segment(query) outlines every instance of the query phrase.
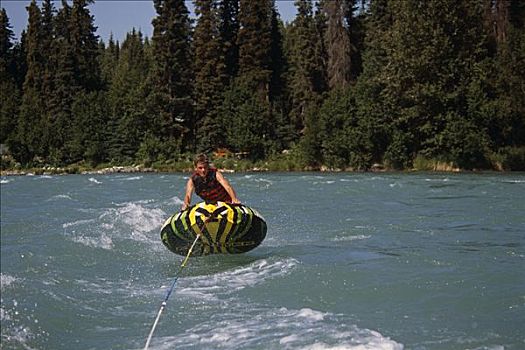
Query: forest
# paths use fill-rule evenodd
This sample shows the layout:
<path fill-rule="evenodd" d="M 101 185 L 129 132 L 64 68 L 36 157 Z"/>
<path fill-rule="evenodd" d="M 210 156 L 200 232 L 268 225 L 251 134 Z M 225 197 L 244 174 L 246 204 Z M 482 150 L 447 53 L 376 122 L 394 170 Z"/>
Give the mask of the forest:
<path fill-rule="evenodd" d="M 289 23 L 282 22 L 274 0 L 193 0 L 196 16 L 192 19 L 184 0 L 152 0 L 157 14 L 152 20 L 153 34 L 150 39 L 132 27 L 123 41 L 101 40 L 89 9 L 94 0 L 63 0 L 58 9 L 51 0 L 35 1 L 28 3 L 28 25 L 16 42 L 7 12 L 3 7 L 0 14 L 0 139 L 3 170 L 37 167 L 98 167 L 104 165 L 140 165 L 161 169 L 175 169 L 191 160 L 196 152 L 206 152 L 230 167 L 239 162 L 277 170 L 333 170 L 364 171 L 376 168 L 391 170 L 435 170 L 444 169 L 525 171 L 525 1 L 517 0 L 294 0 L 298 15 Z"/>

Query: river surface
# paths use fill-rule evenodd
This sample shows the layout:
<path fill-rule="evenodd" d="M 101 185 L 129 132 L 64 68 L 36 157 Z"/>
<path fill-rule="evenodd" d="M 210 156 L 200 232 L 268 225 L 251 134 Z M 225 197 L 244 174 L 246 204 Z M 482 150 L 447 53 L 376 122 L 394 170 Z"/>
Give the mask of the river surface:
<path fill-rule="evenodd" d="M 190 258 L 170 297 L 152 339 L 150 349 L 470 349 L 484 350 L 525 349 L 525 173 L 505 174 L 252 173 L 246 174 L 226 174 L 243 203 L 259 211 L 268 223 L 268 236 L 259 247 L 243 255 L 219 255 Z M 180 208 L 188 174 L 117 174 L 109 175 L 26 176 L 1 178 L 1 349 L 142 349 L 160 306 L 184 258 L 168 251 L 160 242 L 159 229 L 166 219 Z"/>

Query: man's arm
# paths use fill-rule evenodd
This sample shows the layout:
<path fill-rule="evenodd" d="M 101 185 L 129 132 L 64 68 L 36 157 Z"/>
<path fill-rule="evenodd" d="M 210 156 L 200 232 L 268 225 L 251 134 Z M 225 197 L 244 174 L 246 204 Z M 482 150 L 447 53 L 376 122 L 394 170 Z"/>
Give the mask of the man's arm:
<path fill-rule="evenodd" d="M 217 171 L 216 174 L 216 178 L 219 182 L 224 188 L 232 199 L 232 203 L 240 203 L 235 192 L 233 188 L 228 181 L 224 177 L 221 172 Z"/>
<path fill-rule="evenodd" d="M 194 189 L 194 185 L 192 179 L 190 178 L 187 183 L 186 186 L 186 191 L 183 206 L 182 204 L 181 210 L 185 210 L 190 205 L 191 201 L 192 194 Z"/>

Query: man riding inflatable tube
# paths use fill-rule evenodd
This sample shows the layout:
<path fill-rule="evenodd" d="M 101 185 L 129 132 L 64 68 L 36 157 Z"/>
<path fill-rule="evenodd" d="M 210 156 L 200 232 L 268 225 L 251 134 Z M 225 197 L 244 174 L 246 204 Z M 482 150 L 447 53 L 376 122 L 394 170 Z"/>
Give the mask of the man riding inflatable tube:
<path fill-rule="evenodd" d="M 195 157 L 194 162 L 195 169 L 186 185 L 186 192 L 183 205 L 180 210 L 184 210 L 190 206 L 192 195 L 194 192 L 205 201 L 213 203 L 220 201 L 231 203 L 241 203 L 238 199 L 235 191 L 226 178 L 215 168 L 210 166 L 208 157 L 204 154 L 200 154 Z"/>

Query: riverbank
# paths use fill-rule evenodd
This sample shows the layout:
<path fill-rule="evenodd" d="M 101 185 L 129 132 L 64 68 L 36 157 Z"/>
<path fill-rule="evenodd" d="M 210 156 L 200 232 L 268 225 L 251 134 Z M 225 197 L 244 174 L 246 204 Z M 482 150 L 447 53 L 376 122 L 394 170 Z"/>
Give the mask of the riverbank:
<path fill-rule="evenodd" d="M 268 162 L 256 164 L 250 162 L 232 163 L 226 164 L 220 161 L 213 164 L 221 171 L 227 173 L 234 173 L 239 172 L 243 173 L 256 172 L 360 172 L 417 172 L 421 171 L 430 172 L 449 172 L 453 173 L 466 172 L 473 172 L 470 170 L 465 170 L 455 167 L 451 164 L 436 164 L 432 167 L 406 169 L 402 170 L 389 168 L 381 164 L 374 164 L 368 169 L 364 170 L 347 168 L 348 169 L 331 168 L 326 166 L 314 167 L 307 167 L 285 166 L 282 163 Z M 189 164 L 167 165 L 159 165 L 147 167 L 143 165 L 119 166 L 106 166 L 94 168 L 74 166 L 62 167 L 36 167 L 24 169 L 8 169 L 0 171 L 0 176 L 4 177 L 9 176 L 29 176 L 86 174 L 103 175 L 125 173 L 188 173 L 194 170 L 190 162 Z M 490 169 L 476 171 L 495 171 Z M 506 172 L 502 170 L 495 170 L 499 172 Z"/>
<path fill-rule="evenodd" d="M 92 169 L 88 170 L 84 169 L 81 170 L 76 167 L 45 167 L 39 168 L 17 169 L 0 170 L 0 176 L 17 176 L 52 175 L 82 174 L 101 174 L 99 175 L 118 173 L 139 173 L 158 172 L 154 169 L 141 166 L 114 166 L 98 169 Z"/>
<path fill-rule="evenodd" d="M 311 171 L 330 172 L 452 172 L 489 172 L 493 171 L 500 172 L 525 171 L 525 148 L 514 154 L 494 156 L 479 169 L 465 169 L 458 167 L 455 163 L 446 161 L 418 156 L 414 159 L 410 168 L 400 169 L 393 167 L 387 163 L 375 163 L 365 168 L 340 168 L 323 165 L 315 166 L 304 166 L 304 160 L 293 152 L 274 155 L 264 160 L 254 161 L 236 156 L 216 157 L 212 158 L 213 165 L 224 172 L 307 172 Z M 176 173 L 193 171 L 192 155 L 185 155 L 180 158 L 153 162 L 120 164 L 104 163 L 94 166 L 85 162 L 81 162 L 61 167 L 57 167 L 41 164 L 31 167 L 24 167 L 5 154 L 2 158 L 0 176 L 41 175 L 89 174 L 140 173 Z"/>
<path fill-rule="evenodd" d="M 324 165 L 316 167 L 307 167 L 301 166 L 292 161 L 280 159 L 254 162 L 247 160 L 242 160 L 227 158 L 222 159 L 216 159 L 212 162 L 213 166 L 226 173 L 245 172 L 359 172 L 398 172 L 425 171 L 448 172 L 459 172 L 462 170 L 450 164 L 441 163 L 421 168 L 408 169 L 402 170 L 390 168 L 382 164 L 374 164 L 368 169 L 360 169 L 348 168 L 342 169 L 329 167 Z M 121 173 L 170 173 L 193 172 L 193 165 L 191 161 L 179 161 L 177 162 L 155 163 L 148 166 L 142 164 L 124 165 L 102 165 L 95 167 L 91 167 L 84 165 L 73 165 L 62 167 L 53 167 L 49 166 L 25 168 L 4 169 L 0 171 L 0 176 L 18 176 L 88 174 L 103 175 Z"/>
<path fill-rule="evenodd" d="M 449 172 L 453 173 L 466 172 L 500 172 L 523 171 L 525 160 L 514 162 L 514 166 L 505 166 L 504 162 L 495 160 L 487 164 L 487 168 L 473 169 L 462 169 L 452 162 L 448 162 L 420 157 L 416 157 L 411 168 L 401 169 L 394 168 L 386 164 L 376 163 L 365 169 L 355 168 L 338 168 L 322 165 L 314 167 L 305 165 L 292 156 L 285 155 L 269 159 L 254 161 L 232 157 L 221 157 L 212 159 L 213 166 L 227 173 L 242 172 L 309 172 L 313 171 L 324 172 Z M 6 168 L 0 170 L 0 176 L 43 175 L 91 174 L 99 175 L 121 173 L 177 173 L 193 171 L 193 164 L 190 156 L 186 159 L 170 160 L 141 164 L 115 164 L 107 163 L 91 166 L 83 162 L 62 167 L 45 166 L 25 168 L 13 162 Z"/>

